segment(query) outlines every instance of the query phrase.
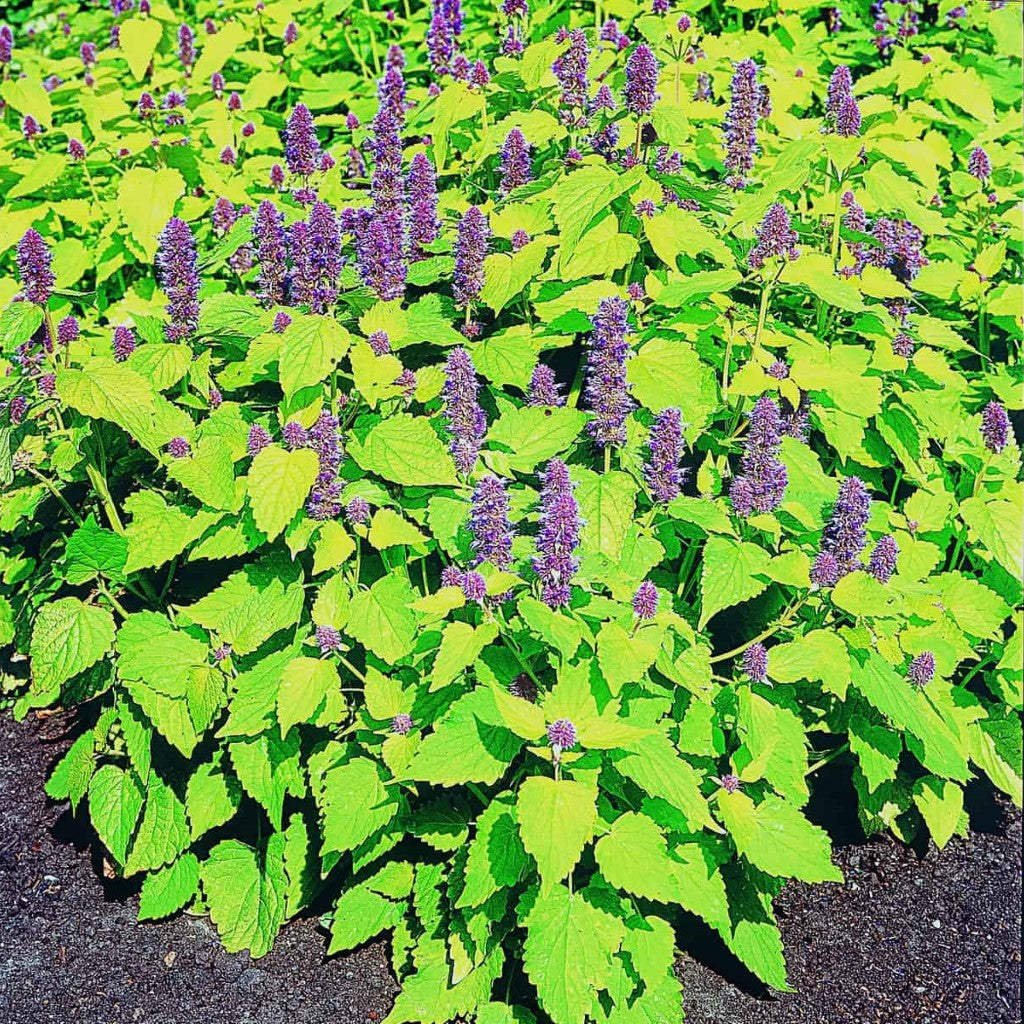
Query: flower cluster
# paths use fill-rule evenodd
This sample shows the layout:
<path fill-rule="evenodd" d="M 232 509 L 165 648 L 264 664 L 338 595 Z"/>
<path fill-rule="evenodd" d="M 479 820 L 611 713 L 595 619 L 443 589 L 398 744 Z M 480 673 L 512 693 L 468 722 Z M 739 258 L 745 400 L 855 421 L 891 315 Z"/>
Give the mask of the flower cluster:
<path fill-rule="evenodd" d="M 479 384 L 471 357 L 465 348 L 457 348 L 450 353 L 446 365 L 443 395 L 447 425 L 451 435 L 450 450 L 458 470 L 466 475 L 473 470 L 487 426 L 485 415 L 478 402 Z"/>
<path fill-rule="evenodd" d="M 533 568 L 542 584 L 542 599 L 551 609 L 568 606 L 570 599 L 570 583 L 579 568 L 575 553 L 578 546 L 581 526 L 578 504 L 574 495 L 574 486 L 565 463 L 558 459 L 551 459 L 542 475 L 543 486 L 540 497 L 540 528 L 537 539 L 537 555 L 533 561 Z"/>
<path fill-rule="evenodd" d="M 472 548 L 476 564 L 486 561 L 501 569 L 509 568 L 512 560 L 512 544 L 515 534 L 509 519 L 509 502 L 503 481 L 496 476 L 488 474 L 480 480 L 473 491 L 469 527 L 473 537 Z"/>
<path fill-rule="evenodd" d="M 199 282 L 196 242 L 190 227 L 181 218 L 174 217 L 168 222 L 161 235 L 157 261 L 161 286 L 169 299 L 166 308 L 168 321 L 165 327 L 165 336 L 170 341 L 179 341 L 191 337 L 198 328 L 200 308 L 198 298 Z"/>
<path fill-rule="evenodd" d="M 756 513 L 767 513 L 778 507 L 783 500 L 788 481 L 787 469 L 779 457 L 783 432 L 783 421 L 778 404 L 771 397 L 763 396 L 755 404 L 750 414 L 750 425 L 741 462 L 742 473 L 734 479 L 730 492 L 734 511 L 746 518 Z"/>
<path fill-rule="evenodd" d="M 615 297 L 601 301 L 593 318 L 588 359 L 586 398 L 595 415 L 587 430 L 598 445 L 605 448 L 626 443 L 625 422 L 634 404 L 628 392 L 626 366 L 631 350 L 627 337 L 628 325 L 628 306 L 623 299 Z"/>

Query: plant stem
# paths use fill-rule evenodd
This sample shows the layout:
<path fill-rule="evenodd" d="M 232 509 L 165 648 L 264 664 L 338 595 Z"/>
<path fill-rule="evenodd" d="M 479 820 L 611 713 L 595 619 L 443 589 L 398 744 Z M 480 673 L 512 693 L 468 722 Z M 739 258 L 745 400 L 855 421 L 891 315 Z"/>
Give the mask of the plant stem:
<path fill-rule="evenodd" d="M 778 619 L 766 629 L 740 646 L 710 659 L 710 663 L 714 664 L 728 659 L 742 653 L 754 644 L 759 642 L 771 636 L 787 624 L 806 601 L 808 597 L 804 597 L 791 607 Z"/>
<path fill-rule="evenodd" d="M 61 494 L 50 480 L 45 477 L 32 467 L 28 468 L 29 473 L 43 484 L 50 493 L 65 509 L 78 527 L 82 524 L 82 519 Z"/>
<path fill-rule="evenodd" d="M 804 776 L 807 777 L 815 773 L 821 768 L 836 759 L 849 750 L 849 743 L 845 743 L 832 751 L 805 771 Z"/>
<path fill-rule="evenodd" d="M 365 675 L 352 665 L 344 656 L 339 654 L 339 660 L 344 666 L 353 676 L 362 681 L 365 687 L 367 681 Z"/>

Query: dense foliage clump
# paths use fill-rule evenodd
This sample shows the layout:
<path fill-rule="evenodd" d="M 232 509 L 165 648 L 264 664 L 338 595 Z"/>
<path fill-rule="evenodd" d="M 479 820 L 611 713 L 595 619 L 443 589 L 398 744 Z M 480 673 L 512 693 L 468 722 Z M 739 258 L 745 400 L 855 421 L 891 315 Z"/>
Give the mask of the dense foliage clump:
<path fill-rule="evenodd" d="M 0 261 L 0 628 L 4 692 L 19 716 L 52 706 L 76 710 L 77 733 L 46 789 L 88 816 L 116 871 L 141 882 L 140 917 L 208 911 L 228 949 L 267 953 L 284 920 L 323 905 L 333 953 L 389 931 L 402 992 L 388 1021 L 672 1021 L 683 1013 L 672 964 L 684 915 L 701 917 L 761 980 L 784 989 L 787 975 L 771 904 L 784 879 L 838 880 L 826 833 L 805 814 L 817 768 L 838 759 L 849 766 L 863 828 L 946 841 L 965 828 L 964 785 L 980 776 L 1021 802 L 1021 458 L 1009 412 L 1021 409 L 1020 22 L 1013 5 L 740 3 L 547 5 L 504 3 L 199 2 L 187 17 L 153 0 L 116 0 L 110 8 L 33 5 L 0 30 Z"/>

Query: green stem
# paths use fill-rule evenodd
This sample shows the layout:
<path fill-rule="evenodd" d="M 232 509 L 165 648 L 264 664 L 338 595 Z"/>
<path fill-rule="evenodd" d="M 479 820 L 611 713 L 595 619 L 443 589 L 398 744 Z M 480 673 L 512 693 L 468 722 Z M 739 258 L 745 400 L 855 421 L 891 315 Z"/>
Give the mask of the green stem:
<path fill-rule="evenodd" d="M 710 659 L 710 663 L 714 664 L 731 658 L 742 653 L 754 644 L 759 642 L 771 636 L 780 629 L 784 628 L 806 601 L 808 597 L 804 597 L 790 608 L 778 619 L 762 632 L 741 645 L 731 650 L 715 656 Z"/>
<path fill-rule="evenodd" d="M 849 743 L 844 743 L 807 769 L 804 774 L 805 777 L 812 775 L 824 766 L 830 763 L 845 753 L 849 750 Z"/>
<path fill-rule="evenodd" d="M 583 386 L 586 370 L 586 364 L 585 351 L 581 349 L 580 358 L 573 381 L 572 382 L 567 400 L 567 406 L 573 408 L 578 407 L 579 399 L 582 393 Z"/>
<path fill-rule="evenodd" d="M 351 664 L 343 655 L 339 655 L 339 660 L 344 667 L 355 677 L 361 681 L 365 686 L 367 682 L 365 675 Z"/>
<path fill-rule="evenodd" d="M 110 493 L 105 479 L 98 469 L 90 463 L 86 463 L 86 471 L 93 488 L 101 500 L 107 519 L 112 529 L 120 535 L 125 535 L 125 529 L 120 517 L 116 506 Z"/>
<path fill-rule="evenodd" d="M 611 466 L 611 447 L 607 445 L 604 449 L 604 471 L 606 474 L 610 472 Z"/>
<path fill-rule="evenodd" d="M 61 494 L 50 480 L 45 477 L 32 467 L 29 467 L 29 473 L 43 484 L 54 498 L 62 505 L 76 524 L 80 526 L 82 523 L 82 519 Z"/>
<path fill-rule="evenodd" d="M 100 590 L 118 613 L 123 619 L 127 619 L 128 614 L 119 602 L 113 595 L 104 583 L 98 580 Z"/>
<path fill-rule="evenodd" d="M 972 491 L 972 498 L 978 496 L 989 468 L 992 462 L 993 457 L 993 453 L 990 452 L 976 477 Z"/>
<path fill-rule="evenodd" d="M 371 14 L 368 0 L 363 0 L 363 10 L 367 17 L 374 68 L 378 77 L 381 75 L 381 64 L 376 35 L 371 19 Z"/>

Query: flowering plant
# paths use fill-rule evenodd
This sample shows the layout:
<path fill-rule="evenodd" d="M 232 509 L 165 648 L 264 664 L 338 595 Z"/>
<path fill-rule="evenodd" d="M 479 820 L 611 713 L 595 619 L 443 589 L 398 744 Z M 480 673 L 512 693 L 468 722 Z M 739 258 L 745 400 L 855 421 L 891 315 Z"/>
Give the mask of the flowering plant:
<path fill-rule="evenodd" d="M 1021 802 L 1021 455 L 1006 410 L 1020 410 L 1019 25 L 1011 6 L 993 3 L 931 15 L 916 4 L 877 4 L 870 16 L 779 2 L 750 13 L 616 2 L 614 21 L 558 6 L 535 18 L 526 0 L 472 4 L 198 3 L 195 25 L 178 25 L 167 6 L 122 0 L 64 15 L 41 1 L 0 31 L 6 207 L 1 211 L 0 622 L 4 689 L 19 716 L 46 707 L 76 708 L 76 736 L 46 790 L 86 812 L 117 871 L 141 882 L 140 918 L 207 910 L 228 949 L 267 953 L 284 921 L 327 898 L 331 953 L 389 931 L 402 990 L 388 1021 L 529 1021 L 537 1008 L 557 1024 L 681 1019 L 674 925 L 695 914 L 767 985 L 787 987 L 772 901 L 784 879 L 839 880 L 826 834 L 806 813 L 816 770 L 831 760 L 848 765 L 864 830 L 930 834 L 940 847 L 965 827 L 964 784 L 979 775 Z"/>

